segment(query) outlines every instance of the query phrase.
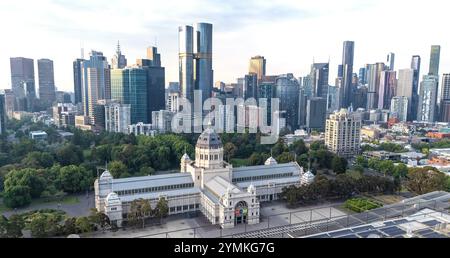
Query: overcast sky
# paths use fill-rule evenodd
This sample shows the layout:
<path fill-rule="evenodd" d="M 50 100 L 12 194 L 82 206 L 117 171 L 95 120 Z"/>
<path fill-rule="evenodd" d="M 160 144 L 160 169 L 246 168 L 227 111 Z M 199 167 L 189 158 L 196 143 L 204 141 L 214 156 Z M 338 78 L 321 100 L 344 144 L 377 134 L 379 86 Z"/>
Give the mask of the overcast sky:
<path fill-rule="evenodd" d="M 409 67 L 411 56 L 417 54 L 422 56 L 422 74 L 428 72 L 430 45 L 437 44 L 442 45 L 440 73 L 450 73 L 449 33 L 447 27 L 450 23 L 448 12 L 450 5 L 446 0 L 304 0 L 265 1 L 261 0 L 168 0 L 164 1 L 140 0 L 0 0 L 0 11 L 1 36 L 0 43 L 0 88 L 11 88 L 9 57 L 23 56 L 35 59 L 46 58 L 54 60 L 55 78 L 57 89 L 73 91 L 72 61 L 80 56 L 80 46 L 82 41 L 86 57 L 91 49 L 101 51 L 111 60 L 118 39 L 121 43 L 122 52 L 126 55 L 129 64 L 134 64 L 136 58 L 145 57 L 146 47 L 156 43 L 166 70 L 166 82 L 178 81 L 177 30 L 178 25 L 206 22 L 213 23 L 213 59 L 214 81 L 232 82 L 247 73 L 249 57 L 261 54 L 267 58 L 267 74 L 294 73 L 296 77 L 308 74 L 313 58 L 318 62 L 325 62 L 330 59 L 330 83 L 333 84 L 342 55 L 342 41 L 355 40 L 355 72 L 366 63 L 384 62 L 389 51 L 396 54 L 396 69 Z M 37 65 L 35 65 L 36 83 L 37 79 Z"/>

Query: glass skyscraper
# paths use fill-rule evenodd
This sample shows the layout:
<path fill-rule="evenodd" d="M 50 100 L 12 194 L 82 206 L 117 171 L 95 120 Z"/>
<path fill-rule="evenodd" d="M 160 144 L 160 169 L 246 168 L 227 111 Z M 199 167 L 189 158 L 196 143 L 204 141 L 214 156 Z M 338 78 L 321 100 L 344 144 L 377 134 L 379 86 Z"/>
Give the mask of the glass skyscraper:
<path fill-rule="evenodd" d="M 20 111 L 33 111 L 33 104 L 36 97 L 35 85 L 34 66 L 34 61 L 35 60 L 21 57 L 16 57 L 14 58 L 10 58 L 11 80 L 12 90 L 16 99 L 15 110 Z"/>
<path fill-rule="evenodd" d="M 73 61 L 73 70 L 74 84 L 75 104 L 82 103 L 82 88 L 83 90 L 82 83 L 82 76 L 81 63 L 86 60 L 82 59 L 75 59 L 77 60 Z"/>
<path fill-rule="evenodd" d="M 439 76 L 439 72 L 440 56 L 440 51 L 441 47 L 438 45 L 434 45 L 432 46 L 431 47 L 430 58 L 429 71 L 429 75 Z"/>
<path fill-rule="evenodd" d="M 299 85 L 297 79 L 294 78 L 293 74 L 287 74 L 281 75 L 276 79 L 276 97 L 279 98 L 280 104 L 280 111 L 286 111 L 286 124 L 287 128 L 293 131 L 294 130 L 298 129 L 299 115 L 298 116 L 299 109 L 298 104 L 299 106 Z"/>
<path fill-rule="evenodd" d="M 411 68 L 414 72 L 413 79 L 412 93 L 412 97 L 410 101 L 410 106 L 415 108 L 409 109 L 408 120 L 409 121 L 416 119 L 417 115 L 417 110 L 419 99 L 419 87 L 420 73 L 421 61 L 421 57 L 415 54 L 412 58 L 411 64 Z"/>
<path fill-rule="evenodd" d="M 435 122 L 437 107 L 437 101 L 438 81 L 438 77 L 433 75 L 425 75 L 421 83 L 420 87 L 419 102 L 417 114 L 417 120 L 425 122 Z"/>
<path fill-rule="evenodd" d="M 313 93 L 314 97 L 320 97 L 327 98 L 328 89 L 329 71 L 329 63 L 314 63 L 311 67 L 311 76 Z"/>
<path fill-rule="evenodd" d="M 343 48 L 342 69 L 343 79 L 342 88 L 340 94 L 340 100 L 341 104 L 340 105 L 341 108 L 346 108 L 351 105 L 352 97 L 352 80 L 353 72 L 354 50 L 354 41 L 345 41 L 343 44 Z"/>

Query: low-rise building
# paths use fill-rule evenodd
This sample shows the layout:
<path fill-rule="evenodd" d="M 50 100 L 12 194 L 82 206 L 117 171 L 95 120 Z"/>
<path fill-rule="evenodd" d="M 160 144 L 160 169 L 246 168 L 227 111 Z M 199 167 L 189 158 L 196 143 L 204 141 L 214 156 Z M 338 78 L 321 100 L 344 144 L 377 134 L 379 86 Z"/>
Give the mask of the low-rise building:
<path fill-rule="evenodd" d="M 37 140 L 46 140 L 48 135 L 47 134 L 46 132 L 42 131 L 31 131 L 29 134 L 30 139 Z"/>

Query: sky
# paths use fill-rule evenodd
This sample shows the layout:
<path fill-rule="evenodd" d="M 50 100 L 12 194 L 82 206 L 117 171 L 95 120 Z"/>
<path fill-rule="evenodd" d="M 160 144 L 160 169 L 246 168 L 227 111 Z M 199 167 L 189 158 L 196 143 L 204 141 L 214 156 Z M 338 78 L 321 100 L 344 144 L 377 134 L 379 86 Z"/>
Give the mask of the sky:
<path fill-rule="evenodd" d="M 129 64 L 134 64 L 136 59 L 145 57 L 147 46 L 156 45 L 161 54 L 162 64 L 166 69 L 166 84 L 171 81 L 178 81 L 178 26 L 200 22 L 213 23 L 213 59 L 214 81 L 234 82 L 248 72 L 248 64 L 251 56 L 262 55 L 267 59 L 267 75 L 292 73 L 297 77 L 309 74 L 311 62 L 330 62 L 330 84 L 333 85 L 337 72 L 337 66 L 342 62 L 342 42 L 346 40 L 355 41 L 355 58 L 354 72 L 367 63 L 385 62 L 388 52 L 396 53 L 395 69 L 409 68 L 412 55 L 420 55 L 422 59 L 422 75 L 428 72 L 430 46 L 434 44 L 441 45 L 441 58 L 440 73 L 450 73 L 450 37 L 446 28 L 450 22 L 448 11 L 450 4 L 445 0 L 280 0 L 171 0 L 165 1 L 143 0 L 1 0 L 0 5 L 0 88 L 11 88 L 9 58 L 22 56 L 35 59 L 35 78 L 38 85 L 36 59 L 47 58 L 54 60 L 55 82 L 58 90 L 73 91 L 72 61 L 81 56 L 81 45 L 85 50 L 85 58 L 91 50 L 102 51 L 109 61 L 113 57 L 118 39 Z"/>

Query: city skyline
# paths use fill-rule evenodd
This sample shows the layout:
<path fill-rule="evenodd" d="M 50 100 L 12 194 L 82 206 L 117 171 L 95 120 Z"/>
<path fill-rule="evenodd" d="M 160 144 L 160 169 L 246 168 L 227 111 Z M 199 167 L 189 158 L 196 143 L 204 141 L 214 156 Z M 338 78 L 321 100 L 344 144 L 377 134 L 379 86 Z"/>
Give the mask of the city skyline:
<path fill-rule="evenodd" d="M 429 25 L 445 23 L 445 15 L 439 15 L 442 11 L 431 3 L 408 2 L 411 11 L 416 10 L 424 14 L 431 9 L 434 15 L 422 16 L 410 22 L 411 26 L 401 26 L 401 22 L 393 22 L 394 30 L 384 30 L 372 18 L 377 17 L 382 13 L 384 17 L 391 15 L 401 20 L 408 15 L 399 12 L 402 3 L 393 3 L 386 1 L 366 1 L 362 4 L 352 0 L 335 2 L 331 1 L 307 2 L 281 1 L 276 3 L 261 1 L 247 1 L 243 3 L 236 1 L 221 3 L 217 1 L 197 1 L 186 3 L 179 1 L 156 5 L 151 0 L 142 4 L 153 8 L 138 8 L 123 1 L 94 2 L 80 1 L 73 3 L 60 0 L 35 3 L 31 0 L 0 3 L 0 20 L 5 22 L 16 16 L 19 11 L 24 18 L 7 27 L 4 33 L 9 36 L 2 41 L 2 51 L 0 55 L 0 88 L 11 88 L 9 57 L 20 57 L 33 58 L 37 68 L 37 59 L 46 58 L 54 60 L 55 84 L 58 90 L 73 91 L 73 80 L 72 61 L 81 56 L 80 41 L 84 47 L 86 59 L 91 49 L 101 51 L 110 61 L 116 50 L 116 42 L 120 39 L 122 52 L 132 65 L 141 55 L 141 51 L 151 45 L 156 45 L 161 53 L 162 65 L 166 67 L 166 85 L 171 81 L 178 81 L 178 26 L 200 22 L 208 22 L 214 25 L 213 46 L 213 59 L 214 81 L 234 82 L 247 73 L 249 57 L 263 55 L 267 60 L 267 75 L 293 73 L 296 77 L 308 75 L 312 62 L 330 62 L 330 85 L 334 82 L 337 72 L 337 67 L 342 61 L 342 42 L 346 40 L 355 41 L 355 47 L 353 73 L 366 64 L 384 61 L 389 52 L 396 53 L 395 70 L 408 68 L 412 55 L 421 55 L 423 64 L 428 64 L 430 45 L 442 45 L 440 70 L 441 74 L 450 71 L 450 58 L 446 58 L 447 47 L 444 35 Z M 28 39 L 44 35 L 45 40 L 33 40 L 33 46 Z M 26 11 L 20 8 L 24 2 L 30 7 Z M 348 25 L 348 30 L 336 30 L 344 24 Z M 420 37 L 418 33 L 427 30 L 427 37 Z M 420 77 L 427 73 L 427 69 L 422 69 Z M 396 39 L 385 43 L 382 38 Z M 378 37 L 381 30 L 386 37 Z M 206 11 L 200 11 L 197 7 L 204 7 Z M 99 22 L 107 17 L 109 22 Z M 278 40 L 287 37 L 293 40 Z M 111 20 L 112 15 L 118 18 Z"/>

